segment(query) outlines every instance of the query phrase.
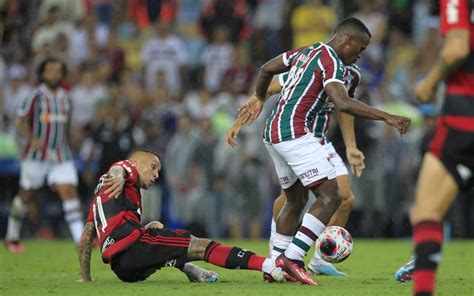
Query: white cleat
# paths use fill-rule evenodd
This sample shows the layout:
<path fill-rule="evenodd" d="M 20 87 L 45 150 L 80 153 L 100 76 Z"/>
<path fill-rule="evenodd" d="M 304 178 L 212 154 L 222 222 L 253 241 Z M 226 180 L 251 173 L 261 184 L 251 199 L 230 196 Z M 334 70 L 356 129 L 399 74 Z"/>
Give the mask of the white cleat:
<path fill-rule="evenodd" d="M 346 276 L 346 273 L 342 272 L 335 268 L 332 264 L 327 262 L 322 259 L 315 259 L 317 260 L 312 259 L 308 266 L 308 270 L 312 273 L 316 275 L 337 276 Z"/>
<path fill-rule="evenodd" d="M 187 263 L 188 266 L 184 272 L 188 278 L 190 282 L 199 283 L 213 283 L 219 281 L 219 275 L 213 271 L 207 270 L 198 266 Z"/>

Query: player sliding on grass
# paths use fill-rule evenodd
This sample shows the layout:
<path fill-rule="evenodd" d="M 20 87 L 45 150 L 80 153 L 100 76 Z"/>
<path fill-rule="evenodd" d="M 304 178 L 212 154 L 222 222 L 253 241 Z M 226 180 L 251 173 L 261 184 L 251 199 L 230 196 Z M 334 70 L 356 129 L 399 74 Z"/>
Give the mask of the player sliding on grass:
<path fill-rule="evenodd" d="M 112 165 L 107 174 L 102 176 L 96 189 L 94 198 L 89 209 L 89 213 L 79 246 L 79 255 L 81 271 L 81 281 L 86 282 L 91 281 L 90 262 L 92 241 L 97 235 L 102 255 L 103 262 L 110 264 L 113 271 L 124 282 L 134 282 L 144 280 L 160 268 L 168 266 L 177 268 L 183 271 L 192 282 L 210 282 L 218 280 L 218 275 L 213 272 L 205 270 L 187 262 L 201 260 L 228 269 L 249 269 L 261 271 L 270 275 L 275 281 L 282 282 L 286 280 L 286 275 L 281 268 L 276 267 L 273 260 L 255 255 L 253 252 L 235 247 L 224 246 L 209 239 L 203 239 L 192 236 L 190 232 L 184 230 L 163 228 L 162 224 L 156 221 L 144 227 L 140 225 L 141 207 L 140 188 L 146 189 L 153 184 L 158 177 L 161 165 L 158 155 L 154 152 L 146 150 L 135 150 L 127 160 L 119 161 Z"/>
<path fill-rule="evenodd" d="M 316 121 L 319 123 L 314 126 L 313 134 L 316 138 L 326 150 L 330 158 L 336 169 L 336 179 L 342 200 L 340 205 L 327 225 L 329 226 L 335 225 L 344 227 L 347 222 L 349 214 L 352 209 L 355 198 L 351 190 L 350 180 L 348 175 L 348 171 L 342 159 L 335 150 L 327 135 L 331 114 L 335 107 L 331 104 L 317 113 Z M 346 146 L 346 156 L 354 174 L 358 177 L 361 175 L 365 167 L 363 153 L 357 149 L 354 128 L 354 121 L 353 116 L 338 111 L 337 116 L 339 124 Z M 275 260 L 286 247 L 278 244 L 279 239 L 277 239 L 277 245 L 274 245 L 275 238 L 282 238 L 276 231 L 276 220 L 282 208 L 286 202 L 286 196 L 283 190 L 279 197 L 274 201 L 273 208 L 273 215 L 269 245 L 270 245 L 270 256 Z M 315 252 L 308 266 L 309 271 L 315 274 L 334 276 L 341 276 L 346 274 L 336 269 L 332 264 L 325 261 Z M 356 89 L 361 80 L 361 75 L 359 67 L 354 64 L 345 67 L 344 76 L 344 84 L 348 89 L 348 93 L 351 98 L 354 98 Z M 235 140 L 240 131 L 242 124 L 242 118 L 237 118 L 233 125 L 228 129 L 226 137 L 226 144 L 231 147 L 235 147 L 237 144 Z M 267 92 L 269 96 L 275 94 L 280 93 L 289 73 L 284 73 L 273 79 Z M 305 208 L 308 208 L 315 200 L 313 195 L 311 195 Z M 309 191 L 307 189 L 304 194 L 307 195 Z"/>

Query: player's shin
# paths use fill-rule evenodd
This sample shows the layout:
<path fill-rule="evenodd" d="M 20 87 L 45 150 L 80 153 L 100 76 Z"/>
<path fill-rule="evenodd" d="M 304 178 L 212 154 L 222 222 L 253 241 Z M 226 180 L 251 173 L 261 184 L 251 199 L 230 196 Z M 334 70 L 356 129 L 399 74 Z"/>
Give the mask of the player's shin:
<path fill-rule="evenodd" d="M 13 199 L 10 211 L 10 215 L 8 219 L 8 223 L 7 232 L 5 237 L 6 241 L 19 241 L 20 237 L 20 232 L 22 224 L 27 212 L 27 206 L 24 204 L 19 195 L 18 195 Z"/>
<path fill-rule="evenodd" d="M 207 247 L 205 252 L 204 259 L 207 262 L 228 269 L 248 269 L 261 271 L 269 273 L 275 268 L 275 264 L 269 259 L 256 255 L 253 252 L 243 249 L 237 247 L 225 246 L 219 243 L 212 241 Z"/>
<path fill-rule="evenodd" d="M 268 245 L 269 247 L 269 257 L 272 257 L 272 252 L 274 239 L 276 232 L 276 223 L 274 218 L 272 218 L 271 225 L 271 229 L 269 241 Z"/>
<path fill-rule="evenodd" d="M 83 223 L 80 202 L 78 198 L 74 198 L 72 199 L 63 201 L 63 207 L 65 219 L 69 227 L 72 236 L 75 243 L 78 244 L 80 240 L 84 225 Z"/>
<path fill-rule="evenodd" d="M 287 236 L 276 233 L 274 234 L 273 244 L 271 252 L 271 259 L 275 260 L 281 253 L 285 252 L 285 251 L 291 243 L 293 239 L 293 237 L 291 236 Z"/>
<path fill-rule="evenodd" d="M 430 221 L 423 221 L 413 226 L 413 232 L 415 247 L 415 267 L 413 272 L 414 288 L 414 295 L 420 296 L 428 295 L 432 295 L 434 291 L 436 279 L 436 270 L 441 258 L 441 247 L 443 236 L 442 222 Z"/>
<path fill-rule="evenodd" d="M 286 257 L 292 260 L 297 260 L 302 261 L 304 257 L 316 240 L 326 227 L 321 221 L 312 215 L 308 213 L 306 213 L 303 218 L 302 224 L 298 230 L 291 243 L 285 252 Z"/>

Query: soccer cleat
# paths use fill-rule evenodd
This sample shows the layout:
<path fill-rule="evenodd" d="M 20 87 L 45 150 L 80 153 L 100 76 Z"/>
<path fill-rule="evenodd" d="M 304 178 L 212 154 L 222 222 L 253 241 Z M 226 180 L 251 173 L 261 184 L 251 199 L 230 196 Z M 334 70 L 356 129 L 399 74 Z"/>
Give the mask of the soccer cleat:
<path fill-rule="evenodd" d="M 195 265 L 192 265 L 192 269 L 185 272 L 190 282 L 201 283 L 213 283 L 219 281 L 219 275 L 213 271 L 207 270 Z"/>
<path fill-rule="evenodd" d="M 412 273 L 414 269 L 415 265 L 415 263 L 414 259 L 412 259 L 407 263 L 403 265 L 403 266 L 399 268 L 395 274 L 395 277 L 396 281 L 401 282 L 401 283 L 408 282 L 412 280 Z"/>
<path fill-rule="evenodd" d="M 317 275 L 336 276 L 346 276 L 346 273 L 342 272 L 335 268 L 332 264 L 325 261 L 321 259 L 317 259 L 314 261 L 315 259 L 313 259 L 308 266 L 308 271 L 313 274 Z"/>
<path fill-rule="evenodd" d="M 5 246 L 9 252 L 14 253 L 24 253 L 25 251 L 25 249 L 22 244 L 18 241 L 5 241 Z"/>
<path fill-rule="evenodd" d="M 283 271 L 285 271 L 288 275 L 296 280 L 302 284 L 312 285 L 316 285 L 317 281 L 312 278 L 305 270 L 303 266 L 291 260 L 284 256 L 284 254 L 282 254 L 276 259 L 275 263 L 277 267 L 281 267 Z M 303 264 L 302 261 L 301 264 Z"/>

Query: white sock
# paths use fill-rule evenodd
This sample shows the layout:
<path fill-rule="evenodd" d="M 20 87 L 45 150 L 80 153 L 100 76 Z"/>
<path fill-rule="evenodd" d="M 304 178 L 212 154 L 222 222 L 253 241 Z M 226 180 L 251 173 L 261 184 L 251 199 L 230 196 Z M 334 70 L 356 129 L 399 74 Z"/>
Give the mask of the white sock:
<path fill-rule="evenodd" d="M 66 221 L 69 227 L 72 237 L 76 244 L 79 243 L 82 232 L 84 226 L 82 218 L 81 207 L 80 202 L 78 198 L 74 198 L 69 200 L 63 201 L 63 205 L 64 215 Z"/>
<path fill-rule="evenodd" d="M 303 217 L 302 225 L 301 226 L 293 239 L 292 243 L 288 247 L 285 252 L 285 256 L 290 259 L 297 260 L 302 260 L 316 240 L 319 235 L 323 232 L 326 227 L 321 221 L 312 215 L 307 212 Z"/>
<path fill-rule="evenodd" d="M 271 232 L 269 240 L 269 257 L 272 257 L 273 242 L 275 238 L 276 230 L 276 223 L 274 219 L 275 218 L 272 218 L 271 225 Z"/>
<path fill-rule="evenodd" d="M 274 260 L 282 253 L 284 252 L 291 243 L 293 238 L 292 236 L 287 236 L 276 233 L 274 233 L 273 247 L 271 251 L 271 259 Z"/>
<path fill-rule="evenodd" d="M 10 209 L 10 215 L 9 213 L 7 232 L 5 238 L 6 241 L 19 241 L 20 237 L 20 231 L 25 217 L 27 212 L 27 207 L 22 201 L 19 195 L 16 195 L 13 200 Z"/>
<path fill-rule="evenodd" d="M 267 258 L 266 258 L 262 265 L 262 272 L 269 273 L 269 274 L 276 268 L 275 261 L 273 259 Z"/>

